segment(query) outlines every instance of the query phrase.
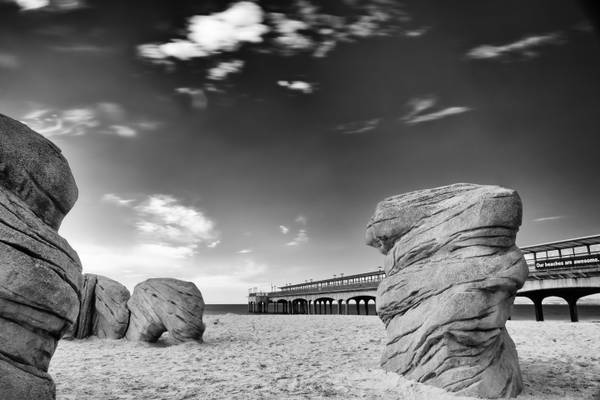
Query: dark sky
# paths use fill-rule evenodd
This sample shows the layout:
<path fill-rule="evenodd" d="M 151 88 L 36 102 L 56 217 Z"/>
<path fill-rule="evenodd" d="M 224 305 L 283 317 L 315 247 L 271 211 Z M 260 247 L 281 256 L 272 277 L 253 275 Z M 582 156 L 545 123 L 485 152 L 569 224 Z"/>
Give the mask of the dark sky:
<path fill-rule="evenodd" d="M 492 1 L 482 0 L 438 1 L 337 0 L 318 5 L 305 0 L 249 2 L 146 1 L 0 0 L 0 112 L 21 120 L 59 144 L 69 161 L 80 188 L 80 199 L 60 230 L 80 254 L 86 272 L 102 273 L 131 286 L 150 276 L 170 276 L 196 281 L 209 303 L 242 303 L 247 289 L 367 271 L 380 264 L 382 255 L 364 245 L 364 228 L 377 202 L 389 195 L 458 182 L 497 184 L 517 189 L 524 200 L 524 220 L 517 242 L 522 245 L 600 233 L 598 162 L 600 115 L 600 40 L 576 2 L 562 0 Z"/>

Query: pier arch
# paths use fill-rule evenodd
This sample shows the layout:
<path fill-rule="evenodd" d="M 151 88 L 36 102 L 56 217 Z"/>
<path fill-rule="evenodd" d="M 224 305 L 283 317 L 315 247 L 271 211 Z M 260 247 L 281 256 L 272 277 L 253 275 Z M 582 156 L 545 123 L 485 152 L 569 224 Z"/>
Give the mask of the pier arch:
<path fill-rule="evenodd" d="M 365 315 L 369 315 L 369 302 L 372 301 L 375 305 L 376 303 L 376 297 L 374 296 L 360 295 L 359 296 L 355 296 L 347 299 L 347 304 L 354 300 L 354 302 L 356 309 L 356 313 L 357 315 L 361 315 L 360 306 L 361 303 L 364 304 L 364 313 Z"/>

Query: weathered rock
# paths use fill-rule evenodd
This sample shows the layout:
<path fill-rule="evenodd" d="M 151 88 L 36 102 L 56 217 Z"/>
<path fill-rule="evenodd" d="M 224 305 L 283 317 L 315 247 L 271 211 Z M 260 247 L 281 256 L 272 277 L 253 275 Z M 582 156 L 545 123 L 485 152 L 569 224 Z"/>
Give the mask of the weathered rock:
<path fill-rule="evenodd" d="M 68 338 L 83 339 L 93 335 L 100 338 L 119 339 L 123 338 L 126 332 L 129 320 L 129 311 L 127 307 L 127 302 L 130 297 L 128 289 L 118 282 L 104 276 L 92 274 L 84 274 L 80 307 L 77 323 L 64 337 Z"/>
<path fill-rule="evenodd" d="M 68 328 L 74 324 L 78 314 L 80 290 L 82 282 L 81 266 L 77 255 L 64 239 L 59 236 L 56 230 L 62 218 L 74 203 L 77 195 L 77 190 L 67 163 L 58 149 L 47 140 L 16 121 L 0 115 L 0 392 L 2 400 L 46 400 L 55 398 L 55 387 L 47 371 L 58 340 Z"/>
<path fill-rule="evenodd" d="M 54 229 L 58 229 L 62 220 L 75 203 L 78 195 L 77 187 L 66 160 L 62 155 L 60 149 L 51 142 L 24 125 L 10 118 L 0 114 L 0 185 L 18 197 L 26 203 L 29 209 Z"/>
<path fill-rule="evenodd" d="M 131 313 L 129 326 L 126 335 L 129 340 L 152 342 L 156 342 L 163 332 L 168 331 L 173 339 L 180 341 L 194 340 L 201 341 L 205 326 L 202 320 L 204 308 L 204 302 L 201 294 L 197 287 L 192 283 L 169 278 L 156 278 L 147 280 L 135 286 L 132 296 L 128 302 L 128 306 Z"/>
<path fill-rule="evenodd" d="M 515 396 L 523 389 L 516 348 L 505 328 L 515 294 L 527 278 L 528 268 L 520 250 L 515 244 L 515 237 L 521 223 L 522 211 L 521 200 L 515 191 L 499 187 L 468 184 L 456 184 L 391 197 L 379 203 L 367 229 L 367 243 L 386 255 L 384 265 L 386 276 L 378 288 L 377 311 L 386 327 L 388 338 L 382 361 L 383 368 L 403 375 L 411 379 L 465 395 L 493 398 Z"/>
<path fill-rule="evenodd" d="M 106 277 L 98 275 L 95 289 L 94 316 L 92 330 L 93 334 L 100 338 L 119 339 L 124 337 L 129 323 L 129 317 L 130 313 L 126 303 L 130 297 L 130 293 L 126 287 L 118 282 Z"/>
<path fill-rule="evenodd" d="M 79 312 L 77 320 L 77 324 L 74 337 L 77 339 L 82 339 L 88 337 L 92 332 L 92 324 L 94 312 L 95 294 L 95 289 L 97 281 L 97 276 L 93 274 L 83 274 L 83 283 L 81 291 L 81 296 Z"/>

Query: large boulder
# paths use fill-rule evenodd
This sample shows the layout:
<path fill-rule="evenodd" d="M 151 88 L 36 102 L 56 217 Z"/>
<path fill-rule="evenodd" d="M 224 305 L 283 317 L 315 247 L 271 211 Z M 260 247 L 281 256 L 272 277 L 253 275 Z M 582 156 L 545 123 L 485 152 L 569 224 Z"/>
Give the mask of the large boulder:
<path fill-rule="evenodd" d="M 169 278 L 154 278 L 145 281 L 135 286 L 132 296 L 128 302 L 128 306 L 131 313 L 129 326 L 126 335 L 127 340 L 154 342 L 158 340 L 164 331 L 168 331 L 172 338 L 178 341 L 185 341 L 192 340 L 201 341 L 205 326 L 202 320 L 204 309 L 204 303 L 201 293 L 193 283 Z"/>
<path fill-rule="evenodd" d="M 391 197 L 378 204 L 366 231 L 367 244 L 377 248 L 385 255 L 384 269 L 386 274 L 378 289 L 377 310 L 386 327 L 388 338 L 381 363 L 384 369 L 396 372 L 411 379 L 465 395 L 493 398 L 515 396 L 523 389 L 516 348 L 505 327 L 516 292 L 527 278 L 528 268 L 520 250 L 515 244 L 515 238 L 522 219 L 522 204 L 516 191 L 496 186 L 483 186 L 471 184 L 456 184 Z"/>
<path fill-rule="evenodd" d="M 128 288 L 116 281 L 104 276 L 89 273 L 84 275 L 80 305 L 80 309 L 76 325 L 66 334 L 66 338 L 83 339 L 94 335 L 100 338 L 119 339 L 124 338 L 129 322 L 129 312 L 127 305 L 130 295 Z"/>
<path fill-rule="evenodd" d="M 60 149 L 51 142 L 24 125 L 10 118 L 0 114 L 0 185 L 25 202 L 30 210 L 54 229 L 58 229 L 63 218 L 73 206 L 78 196 L 78 190 L 66 160 L 62 155 Z"/>
<path fill-rule="evenodd" d="M 81 265 L 77 254 L 56 231 L 62 219 L 72 206 L 77 196 L 77 189 L 67 163 L 56 146 L 24 125 L 0 114 L 0 391 L 2 400 L 46 400 L 55 398 L 55 386 L 47 371 L 58 340 L 75 322 L 78 314 L 80 293 L 82 282 Z"/>
<path fill-rule="evenodd" d="M 94 315 L 92 329 L 93 334 L 100 338 L 119 339 L 124 337 L 128 327 L 130 313 L 127 304 L 130 294 L 127 288 L 119 282 L 103 276 L 98 275 L 95 290 Z"/>

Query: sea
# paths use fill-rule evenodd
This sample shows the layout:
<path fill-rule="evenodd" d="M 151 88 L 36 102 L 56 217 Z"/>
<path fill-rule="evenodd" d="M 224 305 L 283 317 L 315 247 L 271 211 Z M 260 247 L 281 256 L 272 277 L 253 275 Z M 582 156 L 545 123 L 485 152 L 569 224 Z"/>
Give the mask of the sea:
<path fill-rule="evenodd" d="M 220 315 L 229 313 L 238 315 L 249 314 L 247 304 L 205 304 L 205 315 Z M 570 321 L 569 310 L 567 305 L 553 304 L 544 304 L 543 308 L 544 320 L 559 320 Z M 581 321 L 588 321 L 600 323 L 600 305 L 582 304 L 577 306 L 579 319 Z M 515 304 L 513 308 L 511 320 L 531 320 L 535 321 L 535 312 L 532 304 Z M 375 316 L 375 309 L 373 304 L 370 304 L 369 312 L 370 316 Z M 351 306 L 349 309 L 350 314 L 356 314 L 355 308 Z M 361 313 L 364 313 L 364 306 L 361 306 Z M 336 312 L 334 307 L 334 313 Z"/>

